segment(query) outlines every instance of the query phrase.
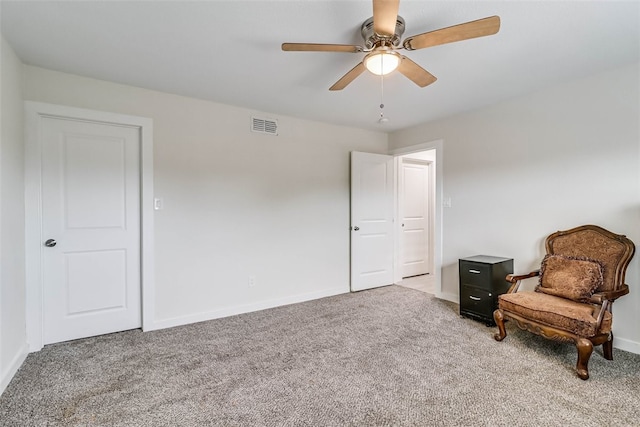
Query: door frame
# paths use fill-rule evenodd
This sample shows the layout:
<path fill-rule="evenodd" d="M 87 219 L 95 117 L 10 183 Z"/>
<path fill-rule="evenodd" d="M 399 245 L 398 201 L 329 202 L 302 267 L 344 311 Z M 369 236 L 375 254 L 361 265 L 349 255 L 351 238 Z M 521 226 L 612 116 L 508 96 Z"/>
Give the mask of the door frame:
<path fill-rule="evenodd" d="M 430 150 L 435 150 L 436 155 L 435 168 L 435 181 L 433 185 L 435 189 L 435 202 L 433 220 L 433 272 L 435 280 L 435 296 L 440 299 L 453 300 L 457 301 L 454 296 L 443 293 L 442 288 L 442 271 L 443 249 L 442 241 L 443 227 L 442 203 L 443 195 L 443 158 L 444 140 L 442 139 L 395 149 L 389 151 L 390 154 L 397 158 L 404 155 Z M 394 229 L 396 247 L 394 259 L 394 282 L 397 283 L 402 280 L 401 276 L 400 259 L 398 249 L 400 238 L 400 221 L 397 221 L 397 225 Z M 396 211 L 395 216 L 399 219 L 399 210 L 398 192 L 396 191 L 395 201 Z M 395 173 L 395 178 L 397 182 L 397 173 Z M 398 184 L 396 181 L 395 185 L 397 189 Z"/>
<path fill-rule="evenodd" d="M 403 262 L 404 264 L 404 229 L 403 225 L 404 211 L 404 203 L 406 199 L 404 188 L 403 169 L 404 164 L 408 164 L 421 165 L 426 167 L 428 178 L 427 197 L 427 221 L 428 235 L 427 240 L 428 252 L 427 261 L 429 274 L 433 274 L 433 254 L 434 242 L 433 244 L 434 225 L 433 220 L 435 207 L 434 186 L 435 179 L 433 161 L 417 159 L 418 158 L 407 158 L 403 156 L 394 157 L 395 163 L 397 181 L 396 184 L 397 197 L 396 210 L 398 238 L 396 247 L 398 267 L 397 270 L 397 276 L 394 276 L 394 283 L 398 275 L 401 281 L 404 275 Z"/>
<path fill-rule="evenodd" d="M 42 118 L 52 118 L 84 121 L 110 125 L 134 127 L 140 129 L 140 234 L 141 251 L 140 255 L 142 330 L 153 330 L 155 308 L 154 253 L 153 168 L 153 120 L 149 118 L 98 111 L 30 101 L 25 101 L 24 107 L 25 115 L 25 205 L 26 323 L 27 341 L 30 352 L 39 351 L 43 346 L 43 302 L 42 245 L 43 238 L 42 227 L 41 144 L 40 131 Z"/>

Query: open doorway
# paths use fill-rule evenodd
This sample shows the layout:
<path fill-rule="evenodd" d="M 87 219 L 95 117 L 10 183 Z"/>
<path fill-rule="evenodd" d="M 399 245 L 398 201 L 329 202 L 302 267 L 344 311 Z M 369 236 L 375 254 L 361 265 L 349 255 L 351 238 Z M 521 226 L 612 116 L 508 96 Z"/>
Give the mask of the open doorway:
<path fill-rule="evenodd" d="M 397 266 L 400 279 L 396 284 L 431 294 L 435 294 L 434 253 L 435 182 L 436 156 L 436 149 L 432 149 L 396 156 L 397 186 L 396 206 L 398 222 Z"/>
<path fill-rule="evenodd" d="M 402 282 L 404 275 L 408 277 L 411 273 L 405 273 L 401 267 L 404 258 L 401 254 L 402 216 L 399 212 L 398 170 L 403 156 L 428 163 L 430 182 L 424 185 L 429 195 L 429 228 L 425 246 L 428 256 L 428 272 L 416 274 L 418 276 L 426 275 L 433 285 L 428 289 L 437 297 L 457 301 L 457 296 L 452 297 L 442 292 L 441 276 L 442 264 L 442 188 L 443 140 L 437 140 L 412 146 L 394 149 L 387 155 L 351 152 L 351 246 L 350 250 L 351 280 L 351 292 Z M 427 159 L 420 158 L 422 152 L 430 152 Z M 380 279 L 373 280 L 374 275 Z"/>
<path fill-rule="evenodd" d="M 444 140 L 435 140 L 427 142 L 390 150 L 390 154 L 394 157 L 396 175 L 395 190 L 395 209 L 394 216 L 399 220 L 395 222 L 394 239 L 394 283 L 398 284 L 403 281 L 404 272 L 401 266 L 403 259 L 401 242 L 402 232 L 402 214 L 399 210 L 400 204 L 399 172 L 401 169 L 400 165 L 403 158 L 410 158 L 430 162 L 430 181 L 427 186 L 429 194 L 430 233 L 427 241 L 430 257 L 431 269 L 428 275 L 421 278 L 430 280 L 428 291 L 438 298 L 453 300 L 449 295 L 442 292 L 442 211 L 443 189 L 443 156 Z M 412 284 L 406 281 L 400 285 Z M 421 279 L 412 279 L 416 281 Z"/>

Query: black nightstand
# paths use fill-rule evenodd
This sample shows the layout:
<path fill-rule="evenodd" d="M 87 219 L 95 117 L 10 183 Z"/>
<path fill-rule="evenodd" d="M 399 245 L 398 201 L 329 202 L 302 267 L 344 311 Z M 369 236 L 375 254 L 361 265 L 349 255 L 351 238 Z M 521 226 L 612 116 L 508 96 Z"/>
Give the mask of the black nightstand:
<path fill-rule="evenodd" d="M 497 308 L 498 295 L 506 292 L 510 285 L 505 279 L 507 275 L 513 273 L 513 259 L 482 255 L 459 259 L 460 293 L 460 315 L 472 318 L 483 322 L 491 326 L 495 325 L 492 312 Z"/>

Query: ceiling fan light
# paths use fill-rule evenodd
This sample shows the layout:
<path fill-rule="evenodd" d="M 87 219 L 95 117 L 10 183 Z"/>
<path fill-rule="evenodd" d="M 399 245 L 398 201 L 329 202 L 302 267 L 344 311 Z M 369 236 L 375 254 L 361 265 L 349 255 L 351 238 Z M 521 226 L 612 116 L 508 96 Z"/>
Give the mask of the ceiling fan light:
<path fill-rule="evenodd" d="M 400 58 L 396 53 L 384 52 L 373 52 L 366 57 L 364 61 L 365 68 L 375 75 L 386 75 L 394 71 L 399 66 Z"/>

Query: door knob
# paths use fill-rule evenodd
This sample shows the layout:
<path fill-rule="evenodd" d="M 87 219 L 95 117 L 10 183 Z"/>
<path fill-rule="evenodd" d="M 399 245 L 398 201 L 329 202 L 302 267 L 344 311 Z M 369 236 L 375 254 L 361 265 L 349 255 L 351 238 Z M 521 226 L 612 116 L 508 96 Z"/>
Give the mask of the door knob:
<path fill-rule="evenodd" d="M 47 247 L 52 247 L 56 246 L 57 242 L 53 239 L 49 239 L 45 241 L 44 245 Z"/>
<path fill-rule="evenodd" d="M 356 225 L 354 228 L 354 231 L 358 231 L 359 229 L 358 225 L 357 227 Z"/>

